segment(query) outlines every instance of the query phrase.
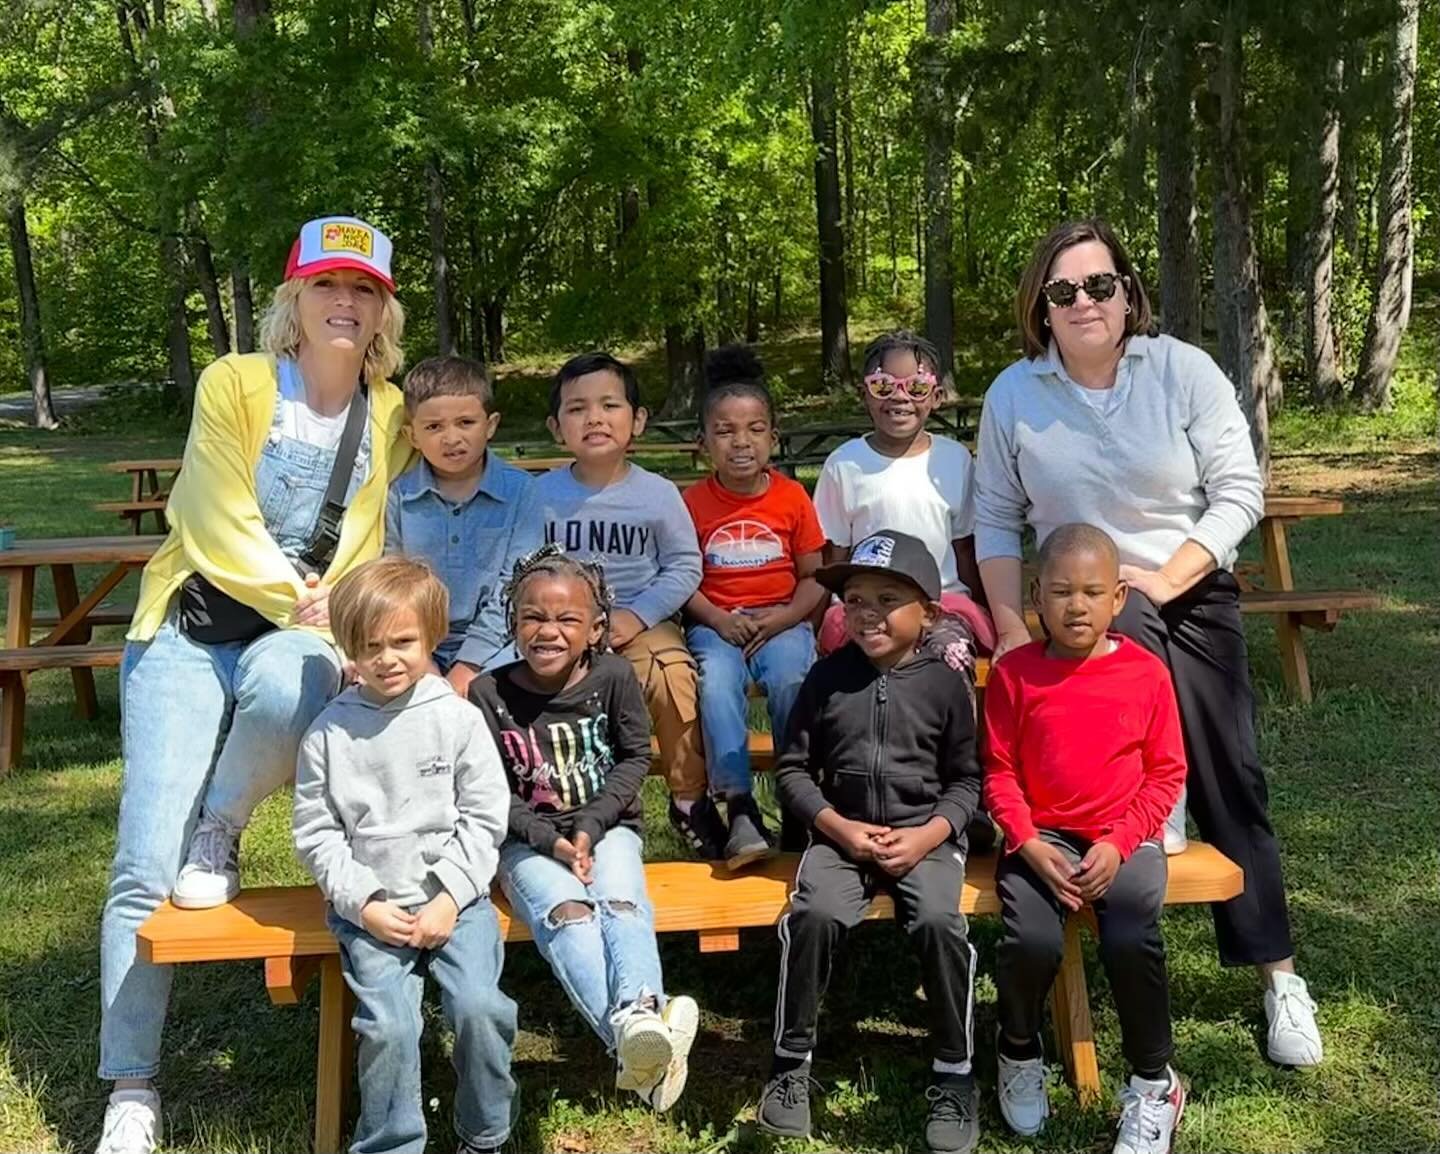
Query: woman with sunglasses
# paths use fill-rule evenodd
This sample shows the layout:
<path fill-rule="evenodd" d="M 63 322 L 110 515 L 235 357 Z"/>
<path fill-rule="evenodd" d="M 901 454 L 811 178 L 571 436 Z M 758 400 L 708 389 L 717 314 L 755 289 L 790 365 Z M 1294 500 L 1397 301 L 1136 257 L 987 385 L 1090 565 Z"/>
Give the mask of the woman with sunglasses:
<path fill-rule="evenodd" d="M 1204 350 L 1155 332 L 1145 287 L 1111 228 L 1100 219 L 1063 223 L 1041 240 L 1021 280 L 1015 308 L 1026 356 L 1002 372 L 987 392 L 981 424 L 977 471 L 976 540 L 979 569 L 1000 637 L 997 656 L 1030 640 L 1022 608 L 1021 539 L 1027 522 L 1041 542 L 1058 525 L 1077 521 L 1102 527 L 1117 543 L 1130 596 L 1113 627 L 1165 659 L 1174 680 L 1186 739 L 1189 807 L 1202 836 L 1244 869 L 1245 893 L 1213 908 L 1220 959 L 1224 965 L 1256 965 L 1265 981 L 1269 1056 L 1280 1065 L 1318 1065 L 1323 1049 L 1305 982 L 1294 973 L 1293 949 L 1277 842 L 1268 816 L 1267 789 L 1259 761 L 1247 651 L 1232 568 L 1240 544 L 1263 514 L 1263 488 L 1248 430 L 1232 384 Z"/>

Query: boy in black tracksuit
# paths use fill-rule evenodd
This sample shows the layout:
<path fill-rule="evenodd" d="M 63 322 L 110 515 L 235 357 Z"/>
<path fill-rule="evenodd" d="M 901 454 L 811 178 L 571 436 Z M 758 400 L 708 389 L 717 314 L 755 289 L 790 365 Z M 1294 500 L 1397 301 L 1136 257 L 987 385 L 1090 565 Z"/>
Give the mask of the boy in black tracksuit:
<path fill-rule="evenodd" d="M 926 1137 L 930 1150 L 952 1154 L 973 1149 L 977 1138 L 975 1087 L 970 1069 L 974 955 L 959 908 L 966 848 L 964 831 L 977 805 L 981 782 L 972 709 L 964 674 L 919 647 L 926 630 L 936 619 L 941 585 L 937 566 L 923 542 L 900 532 L 881 532 L 857 544 L 848 563 L 820 569 L 815 578 L 843 598 L 850 643 L 811 667 L 791 717 L 784 750 L 777 763 L 776 788 L 783 806 L 810 830 L 810 843 L 798 869 L 789 911 L 779 922 L 782 956 L 773 1070 L 757 1113 L 761 1127 L 786 1136 L 809 1136 L 809 1071 L 820 998 L 828 979 L 832 952 L 846 931 L 860 922 L 877 889 L 892 895 L 898 920 L 921 956 L 924 986 L 933 1024 L 934 1070 Z"/>

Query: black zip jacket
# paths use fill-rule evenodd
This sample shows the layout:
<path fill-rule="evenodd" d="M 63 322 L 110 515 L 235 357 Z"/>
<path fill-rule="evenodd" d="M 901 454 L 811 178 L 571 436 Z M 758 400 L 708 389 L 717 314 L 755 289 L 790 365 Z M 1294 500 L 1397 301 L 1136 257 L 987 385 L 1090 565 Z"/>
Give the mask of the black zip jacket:
<path fill-rule="evenodd" d="M 925 652 L 883 673 L 852 642 L 814 665 L 804 681 L 790 719 L 784 750 L 777 761 L 776 784 L 780 802 L 810 828 L 824 808 L 833 807 L 845 818 L 894 827 L 920 826 L 936 815 L 946 818 L 956 838 L 962 836 L 979 801 L 982 774 L 976 756 L 975 727 L 965 675 Z"/>

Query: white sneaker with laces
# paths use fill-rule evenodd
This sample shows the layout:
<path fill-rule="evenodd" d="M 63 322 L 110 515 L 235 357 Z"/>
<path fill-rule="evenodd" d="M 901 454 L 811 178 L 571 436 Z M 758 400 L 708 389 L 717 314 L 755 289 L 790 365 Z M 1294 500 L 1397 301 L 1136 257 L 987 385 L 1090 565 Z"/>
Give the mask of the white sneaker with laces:
<path fill-rule="evenodd" d="M 1265 1007 L 1267 1019 L 1267 1049 L 1270 1059 L 1280 1065 L 1300 1067 L 1319 1065 L 1323 1056 L 1323 1045 L 1315 1017 L 1316 1003 L 1309 997 L 1307 983 L 1296 974 L 1277 972 L 1271 976 L 1271 983 L 1265 994 Z"/>
<path fill-rule="evenodd" d="M 998 1092 L 1001 1114 L 1011 1130 L 1021 1136 L 1034 1136 L 1042 1130 L 1049 1111 L 1044 1062 L 1042 1058 L 1026 1059 L 1011 1059 L 997 1048 Z"/>
<path fill-rule="evenodd" d="M 162 1139 L 162 1124 L 159 1094 L 152 1089 L 115 1090 L 110 1096 L 105 1113 L 102 1134 L 95 1154 L 153 1154 Z"/>
<path fill-rule="evenodd" d="M 692 1047 L 699 1026 L 699 1009 L 693 998 L 681 995 L 669 999 L 662 1014 L 671 1039 L 672 1055 L 663 1075 L 648 1091 L 641 1091 L 641 1095 L 657 1113 L 663 1113 L 669 1110 L 681 1096 L 688 1080 L 688 1055 Z"/>
<path fill-rule="evenodd" d="M 653 999 L 648 997 L 640 999 L 619 1011 L 612 1019 L 616 1044 L 617 1072 L 616 1089 L 631 1090 L 646 1096 L 664 1076 L 673 1055 L 673 1045 L 670 1032 L 660 1014 L 655 1011 Z"/>
<path fill-rule="evenodd" d="M 1119 1134 L 1112 1154 L 1169 1154 L 1174 1133 L 1180 1123 L 1185 1103 L 1185 1090 L 1173 1068 L 1167 1068 L 1167 1079 L 1153 1082 L 1133 1075 L 1121 1094 L 1122 1111 L 1119 1123 Z"/>
<path fill-rule="evenodd" d="M 185 909 L 207 909 L 225 904 L 238 895 L 240 888 L 238 865 L 238 833 L 232 832 L 229 825 L 203 810 L 188 847 L 186 861 L 180 871 L 171 896 L 172 905 Z"/>

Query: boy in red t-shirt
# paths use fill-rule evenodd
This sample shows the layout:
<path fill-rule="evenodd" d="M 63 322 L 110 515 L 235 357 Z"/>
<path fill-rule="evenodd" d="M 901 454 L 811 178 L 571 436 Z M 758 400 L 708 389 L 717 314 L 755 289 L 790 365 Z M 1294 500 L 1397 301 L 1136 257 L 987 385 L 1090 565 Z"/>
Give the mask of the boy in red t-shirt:
<path fill-rule="evenodd" d="M 1133 1073 L 1122 1095 L 1122 1114 L 1115 1154 L 1166 1154 L 1183 1110 L 1185 1091 L 1170 1063 L 1173 1050 L 1165 953 L 1159 923 L 1168 877 L 1160 832 L 1186 778 L 1185 752 L 1174 690 L 1166 665 L 1139 645 L 1107 630 L 1126 599 L 1115 544 L 1102 530 L 1073 523 L 1056 529 L 1042 544 L 1032 596 L 1048 638 L 1014 650 L 995 665 L 986 689 L 985 803 L 1005 838 L 997 878 L 1004 930 L 996 965 L 999 1023 L 998 1087 L 1002 1114 L 1011 1128 L 1025 1137 L 1040 1132 L 1048 1112 L 1040 1037 L 1044 1001 L 1061 963 L 1065 917 L 1089 901 L 1097 917 L 1101 958 L 1117 1003 L 1123 1049 Z"/>
<path fill-rule="evenodd" d="M 826 595 L 812 575 L 819 565 L 824 538 L 808 494 L 799 483 L 767 467 L 776 442 L 773 406 L 759 358 L 742 346 L 726 346 L 710 353 L 705 364 L 708 388 L 701 406 L 701 442 L 715 470 L 713 475 L 687 489 L 683 496 L 696 528 L 704 564 L 700 588 L 685 605 L 688 647 L 700 666 L 699 703 L 710 790 L 726 800 L 728 827 L 725 861 L 732 870 L 774 854 L 774 842 L 753 799 L 749 753 L 746 690 L 752 680 L 764 689 L 776 749 L 781 746 L 791 708 L 814 657 L 815 640 L 808 618 Z"/>

